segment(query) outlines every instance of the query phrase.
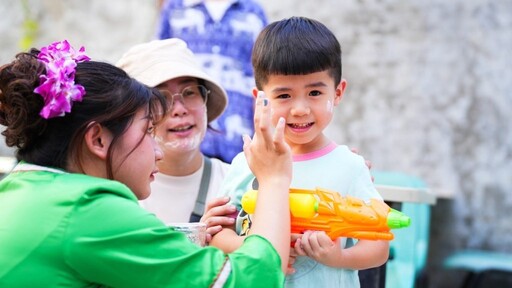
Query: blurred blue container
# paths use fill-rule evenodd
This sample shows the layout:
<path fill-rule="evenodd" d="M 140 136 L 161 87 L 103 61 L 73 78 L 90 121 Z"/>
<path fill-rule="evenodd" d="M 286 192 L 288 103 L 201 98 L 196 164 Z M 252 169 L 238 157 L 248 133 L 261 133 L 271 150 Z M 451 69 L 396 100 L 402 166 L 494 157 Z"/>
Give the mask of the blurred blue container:
<path fill-rule="evenodd" d="M 426 277 L 424 271 L 427 259 L 429 240 L 430 214 L 431 205 L 426 203 L 394 202 L 387 202 L 390 206 L 403 212 L 411 218 L 411 225 L 404 229 L 392 230 L 395 237 L 390 243 L 390 260 L 388 260 L 386 267 L 386 277 L 385 281 L 386 287 L 403 288 L 421 287 L 425 283 Z M 424 181 L 417 177 L 398 172 L 375 171 L 371 172 L 375 179 L 375 185 L 397 186 L 407 188 L 426 188 Z"/>

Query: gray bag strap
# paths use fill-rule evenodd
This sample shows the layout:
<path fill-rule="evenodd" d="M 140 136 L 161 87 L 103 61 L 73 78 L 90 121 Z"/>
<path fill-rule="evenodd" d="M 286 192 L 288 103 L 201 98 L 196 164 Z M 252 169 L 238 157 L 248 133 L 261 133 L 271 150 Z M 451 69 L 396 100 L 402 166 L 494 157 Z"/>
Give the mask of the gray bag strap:
<path fill-rule="evenodd" d="M 204 166 L 200 184 L 199 192 L 196 201 L 190 220 L 190 222 L 198 222 L 204 212 L 207 193 L 208 191 L 211 175 L 211 159 L 205 156 L 204 157 Z"/>

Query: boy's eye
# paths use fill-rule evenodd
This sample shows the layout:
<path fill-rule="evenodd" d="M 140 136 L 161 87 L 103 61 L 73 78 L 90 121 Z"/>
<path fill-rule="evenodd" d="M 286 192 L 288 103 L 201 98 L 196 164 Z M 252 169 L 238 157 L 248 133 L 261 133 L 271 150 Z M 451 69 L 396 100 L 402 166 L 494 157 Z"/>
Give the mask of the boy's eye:
<path fill-rule="evenodd" d="M 278 95 L 277 94 L 276 99 L 285 99 L 290 98 L 290 95 L 288 94 L 280 94 L 282 95 Z"/>
<path fill-rule="evenodd" d="M 310 96 L 318 96 L 322 94 L 320 91 L 316 90 L 315 91 L 311 91 L 310 94 Z"/>

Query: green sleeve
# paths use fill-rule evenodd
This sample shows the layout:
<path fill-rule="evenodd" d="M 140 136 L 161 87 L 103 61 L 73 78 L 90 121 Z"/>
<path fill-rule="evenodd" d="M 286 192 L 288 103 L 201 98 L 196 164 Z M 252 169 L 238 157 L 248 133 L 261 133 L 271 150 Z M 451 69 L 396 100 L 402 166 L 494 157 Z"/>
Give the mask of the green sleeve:
<path fill-rule="evenodd" d="M 218 277 L 228 258 L 232 270 L 226 279 L 226 287 L 254 287 L 261 283 L 262 278 L 268 279 L 266 287 L 280 287 L 284 279 L 280 268 L 280 262 L 276 251 L 265 239 L 258 237 L 249 237 L 241 248 L 227 257 L 222 251 L 213 247 L 200 248 L 189 242 L 184 234 L 170 230 L 152 214 L 139 207 L 137 202 L 130 199 L 125 199 L 114 194 L 104 193 L 86 196 L 77 206 L 69 219 L 64 251 L 66 261 L 79 276 L 90 281 L 108 286 L 119 287 L 210 287 Z M 254 284 L 247 284 L 248 279 Z"/>
<path fill-rule="evenodd" d="M 251 235 L 246 238 L 243 245 L 237 250 L 228 256 L 232 264 L 232 277 L 228 287 L 284 287 L 285 276 L 281 269 L 281 262 L 278 253 L 266 239 L 257 235 Z"/>

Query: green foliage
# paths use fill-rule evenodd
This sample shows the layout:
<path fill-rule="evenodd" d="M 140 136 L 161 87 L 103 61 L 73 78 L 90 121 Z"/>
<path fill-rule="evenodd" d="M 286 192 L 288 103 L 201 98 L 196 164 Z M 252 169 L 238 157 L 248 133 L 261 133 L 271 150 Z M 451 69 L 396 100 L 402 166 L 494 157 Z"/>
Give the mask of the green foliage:
<path fill-rule="evenodd" d="M 24 20 L 22 24 L 22 36 L 18 44 L 23 51 L 27 50 L 32 47 L 38 31 L 39 26 L 36 20 L 34 19 L 29 7 L 28 0 L 21 0 L 20 2 L 22 6 L 24 15 Z"/>

